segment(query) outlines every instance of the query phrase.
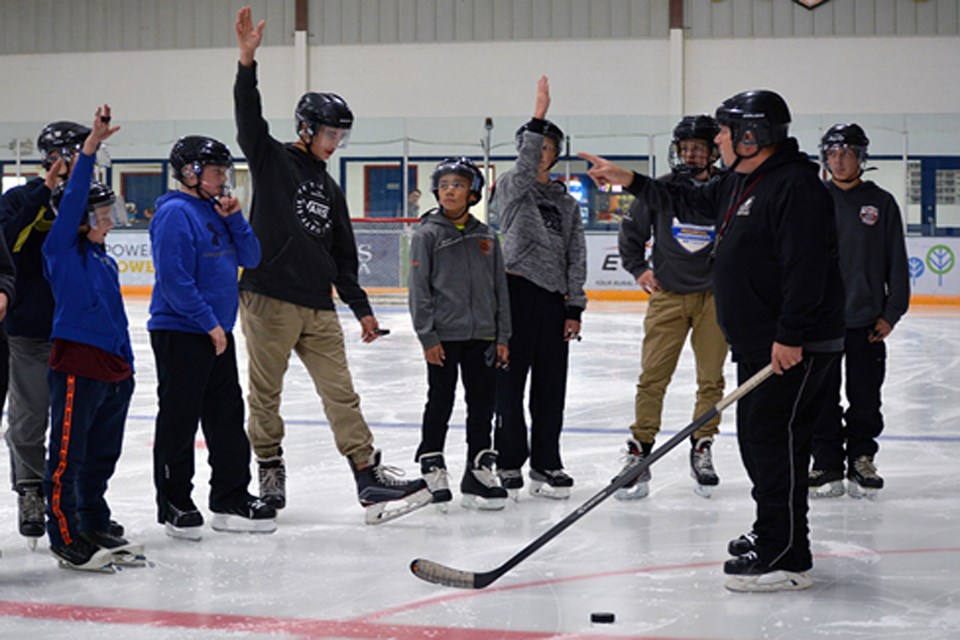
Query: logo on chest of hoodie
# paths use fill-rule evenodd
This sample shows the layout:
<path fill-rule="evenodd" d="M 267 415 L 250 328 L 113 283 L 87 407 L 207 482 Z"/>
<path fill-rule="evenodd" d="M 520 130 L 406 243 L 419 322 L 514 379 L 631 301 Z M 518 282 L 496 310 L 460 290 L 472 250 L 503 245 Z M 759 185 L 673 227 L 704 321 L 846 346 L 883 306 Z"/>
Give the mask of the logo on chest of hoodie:
<path fill-rule="evenodd" d="M 298 221 L 305 230 L 312 235 L 323 237 L 330 231 L 333 223 L 331 213 L 330 200 L 325 191 L 323 184 L 312 180 L 303 183 L 298 187 L 295 198 L 295 211 Z"/>
<path fill-rule="evenodd" d="M 879 218 L 879 211 L 877 207 L 870 205 L 865 205 L 860 208 L 859 217 L 862 223 L 868 226 L 872 226 L 875 225 Z"/>

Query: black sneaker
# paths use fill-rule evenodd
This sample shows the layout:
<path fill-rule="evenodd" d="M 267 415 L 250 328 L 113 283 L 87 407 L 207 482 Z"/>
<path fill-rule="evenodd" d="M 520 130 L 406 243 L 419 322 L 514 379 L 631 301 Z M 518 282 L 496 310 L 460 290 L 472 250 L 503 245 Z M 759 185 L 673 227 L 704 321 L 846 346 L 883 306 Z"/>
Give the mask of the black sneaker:
<path fill-rule="evenodd" d="M 223 505 L 211 506 L 213 516 L 211 525 L 214 530 L 224 532 L 253 533 L 273 533 L 278 528 L 275 521 L 276 509 L 255 496 L 248 495 L 244 500 L 231 505 Z"/>
<path fill-rule="evenodd" d="M 756 548 L 756 543 L 757 537 L 755 533 L 751 531 L 738 537 L 737 539 L 731 540 L 728 544 L 728 553 L 733 556 L 739 557 L 751 552 L 755 552 Z"/>
<path fill-rule="evenodd" d="M 42 538 L 45 534 L 45 503 L 41 484 L 30 484 L 18 485 L 18 526 L 20 535 L 29 538 Z"/>
<path fill-rule="evenodd" d="M 111 551 L 96 546 L 83 537 L 78 537 L 69 544 L 61 546 L 51 546 L 50 551 L 58 560 L 61 567 L 69 569 L 96 572 L 113 573 L 113 555 Z"/>
<path fill-rule="evenodd" d="M 808 482 L 809 494 L 811 498 L 829 498 L 842 496 L 845 492 L 843 481 L 844 475 L 842 470 L 825 470 L 813 468 L 808 472 Z"/>
<path fill-rule="evenodd" d="M 202 529 L 204 522 L 203 516 L 192 503 L 182 509 L 168 502 L 163 508 L 159 520 L 165 527 L 167 535 L 174 538 L 198 541 L 202 538 Z"/>
<path fill-rule="evenodd" d="M 260 497 L 262 501 L 278 510 L 284 508 L 286 503 L 285 478 L 285 464 L 281 455 L 262 459 L 258 458 L 258 473 Z"/>

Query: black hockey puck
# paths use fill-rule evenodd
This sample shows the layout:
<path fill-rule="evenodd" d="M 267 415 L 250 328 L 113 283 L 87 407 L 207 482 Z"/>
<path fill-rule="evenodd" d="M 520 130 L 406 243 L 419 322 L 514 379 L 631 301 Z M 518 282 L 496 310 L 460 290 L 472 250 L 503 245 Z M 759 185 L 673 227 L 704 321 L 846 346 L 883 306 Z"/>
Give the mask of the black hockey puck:
<path fill-rule="evenodd" d="M 615 614 L 611 612 L 593 612 L 590 617 L 591 623 L 613 623 L 615 620 Z"/>

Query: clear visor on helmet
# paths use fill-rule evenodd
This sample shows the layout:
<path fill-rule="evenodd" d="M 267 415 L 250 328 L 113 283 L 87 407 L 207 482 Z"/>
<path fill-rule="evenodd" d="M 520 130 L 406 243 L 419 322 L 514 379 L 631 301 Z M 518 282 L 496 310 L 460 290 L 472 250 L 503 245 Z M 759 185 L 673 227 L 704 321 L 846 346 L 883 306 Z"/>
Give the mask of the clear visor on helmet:
<path fill-rule="evenodd" d="M 41 160 L 43 167 L 48 170 L 52 167 L 58 159 L 62 158 L 67 166 L 68 168 L 72 163 L 77 150 L 75 147 L 63 147 L 61 148 L 53 149 L 43 154 Z"/>
<path fill-rule="evenodd" d="M 829 165 L 831 159 L 838 160 L 849 153 L 855 157 L 858 163 L 862 165 L 866 162 L 867 152 L 866 147 L 856 145 L 840 144 L 831 144 L 821 148 L 822 159 L 823 163 Z"/>
<path fill-rule="evenodd" d="M 213 165 L 209 164 L 204 166 L 200 174 L 197 186 L 203 193 L 206 197 L 221 197 L 230 196 L 233 192 L 235 184 L 235 174 L 232 166 Z"/>
<path fill-rule="evenodd" d="M 113 203 L 97 207 L 93 211 L 89 212 L 89 224 L 91 228 L 109 230 L 117 226 L 126 226 L 128 223 L 128 215 L 122 199 L 118 197 Z"/>
<path fill-rule="evenodd" d="M 351 130 L 323 125 L 319 129 L 316 135 L 322 142 L 324 146 L 332 145 L 340 149 L 346 148 L 349 141 Z"/>

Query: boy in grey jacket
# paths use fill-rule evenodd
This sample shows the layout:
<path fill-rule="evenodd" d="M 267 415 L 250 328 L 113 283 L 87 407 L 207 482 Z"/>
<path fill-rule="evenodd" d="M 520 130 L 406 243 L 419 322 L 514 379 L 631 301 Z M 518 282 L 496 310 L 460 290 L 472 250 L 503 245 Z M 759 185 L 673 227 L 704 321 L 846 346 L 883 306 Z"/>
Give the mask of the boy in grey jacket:
<path fill-rule="evenodd" d="M 498 453 L 491 446 L 491 424 L 495 405 L 496 367 L 507 367 L 511 326 L 508 293 L 502 253 L 496 233 L 469 213 L 469 208 L 481 199 L 484 181 L 481 172 L 467 157 L 441 160 L 432 176 L 432 189 L 440 207 L 425 214 L 412 239 L 409 279 L 409 307 L 428 367 L 428 397 L 423 416 L 422 437 L 416 455 L 434 502 L 440 504 L 452 500 L 443 452 L 460 370 L 467 401 L 467 462 L 461 485 L 463 507 L 487 510 L 503 509 L 507 497 L 494 472 Z"/>
<path fill-rule="evenodd" d="M 500 480 L 508 491 L 517 492 L 524 485 L 520 469 L 530 457 L 531 495 L 552 498 L 568 498 L 574 481 L 563 470 L 559 443 L 564 411 L 569 341 L 579 338 L 581 316 L 585 306 L 586 255 L 584 234 L 578 202 L 550 174 L 562 148 L 563 132 L 545 118 L 550 102 L 548 78 L 540 77 L 533 118 L 517 132 L 519 154 L 516 165 L 497 180 L 496 199 L 499 209 L 514 332 L 510 344 L 512 366 L 498 378 L 496 446 L 500 453 Z M 531 379 L 530 413 L 532 420 L 529 444 L 524 410 L 524 395 L 528 374 Z"/>

